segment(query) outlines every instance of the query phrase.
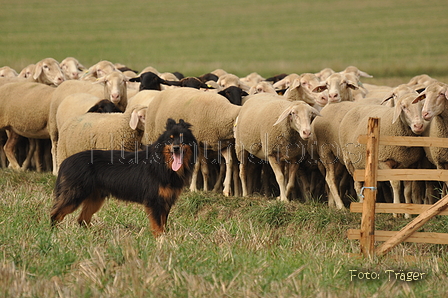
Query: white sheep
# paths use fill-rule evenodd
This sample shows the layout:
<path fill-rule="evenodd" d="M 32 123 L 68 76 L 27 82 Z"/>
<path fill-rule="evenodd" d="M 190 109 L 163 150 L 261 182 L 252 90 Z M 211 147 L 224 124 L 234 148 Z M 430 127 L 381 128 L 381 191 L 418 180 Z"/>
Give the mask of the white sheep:
<path fill-rule="evenodd" d="M 345 75 L 340 73 L 334 73 L 328 77 L 325 81 L 321 82 L 318 86 L 313 89 L 313 91 L 318 93 L 322 92 L 326 90 L 328 91 L 328 100 L 330 103 L 334 103 L 342 101 L 354 101 L 352 90 L 357 90 L 359 87 L 357 81 L 352 80 Z"/>
<path fill-rule="evenodd" d="M 327 90 L 320 92 L 314 91 L 315 88 L 320 85 L 320 81 L 316 75 L 311 73 L 302 73 L 291 82 L 289 88 L 285 92 L 283 96 L 291 100 L 303 100 L 317 109 L 320 110 L 328 103 L 328 94 Z"/>
<path fill-rule="evenodd" d="M 65 79 L 59 64 L 55 59 L 51 58 L 46 58 L 38 62 L 37 62 L 34 68 L 34 72 L 32 77 L 34 81 L 40 83 L 45 84 L 51 86 L 57 86 L 61 84 Z"/>
<path fill-rule="evenodd" d="M 264 81 L 267 80 L 256 72 L 249 73 L 246 77 L 240 78 L 241 81 L 252 88 L 253 87 L 259 83 Z"/>
<path fill-rule="evenodd" d="M 241 81 L 239 77 L 233 74 L 229 74 L 220 75 L 217 82 L 221 89 L 222 90 L 227 88 L 231 86 L 235 86 L 238 87 L 247 92 L 250 90 L 250 86 L 249 86 L 242 81 Z"/>
<path fill-rule="evenodd" d="M 18 139 L 17 134 L 28 138 L 45 139 L 49 139 L 48 126 L 48 121 L 49 109 L 52 95 L 56 88 L 44 84 L 24 81 L 25 82 L 16 82 L 4 85 L 0 87 L 0 120 L 0 129 L 6 129 L 8 132 L 8 139 L 5 145 L 4 149 L 10 165 L 14 169 L 21 169 L 14 154 L 14 152 Z"/>
<path fill-rule="evenodd" d="M 315 116 L 320 115 L 318 111 L 303 101 L 296 101 L 292 102 L 279 95 L 263 94 L 252 95 L 243 106 L 238 116 L 234 129 L 236 154 L 240 162 L 240 176 L 243 192 L 243 196 L 247 196 L 248 192 L 246 182 L 246 164 L 248 161 L 248 153 L 253 155 L 260 159 L 269 161 L 274 173 L 280 189 L 280 200 L 287 201 L 289 194 L 294 187 L 295 175 L 306 151 L 306 139 L 310 138 L 311 130 L 310 125 Z M 285 160 L 290 163 L 289 179 L 287 186 L 280 162 Z"/>
<path fill-rule="evenodd" d="M 250 89 L 248 93 L 251 95 L 259 93 L 266 93 L 277 94 L 277 93 L 273 86 L 270 82 L 265 81 L 262 81 L 255 83 Z"/>
<path fill-rule="evenodd" d="M 213 92 L 206 92 L 191 88 L 185 87 L 186 88 L 168 89 L 162 91 L 152 99 L 148 106 L 145 128 L 145 137 L 150 142 L 155 141 L 159 135 L 163 132 L 166 119 L 171 118 L 177 121 L 182 118 L 187 122 L 192 124 L 192 130 L 201 147 L 204 151 L 211 150 L 222 154 L 226 161 L 226 170 L 223 193 L 227 196 L 230 195 L 231 183 L 231 178 L 233 163 L 232 146 L 234 142 L 233 135 L 233 124 L 242 106 L 232 105 L 225 97 Z M 207 185 L 206 181 L 208 177 L 204 177 L 204 186 Z M 192 182 L 191 186 L 194 190 L 195 186 Z"/>
<path fill-rule="evenodd" d="M 128 78 L 118 71 L 114 71 L 99 79 L 94 83 L 88 81 L 72 80 L 68 80 L 59 86 L 53 94 L 51 100 L 51 104 L 49 109 L 48 124 L 49 133 L 52 144 L 52 155 L 55 157 L 57 153 L 59 130 L 65 118 L 68 119 L 68 114 L 72 117 L 77 116 L 81 113 L 85 113 L 89 108 L 101 98 L 107 99 L 114 103 L 120 110 L 125 111 L 127 104 L 127 87 Z M 88 100 L 85 95 L 68 97 L 74 94 L 81 94 L 86 92 L 94 97 Z M 55 158 L 53 158 L 53 172 L 56 176 L 58 170 Z M 63 107 L 60 107 L 64 101 Z M 56 116 L 59 112 L 59 117 Z"/>
<path fill-rule="evenodd" d="M 424 136 L 443 138 L 448 138 L 448 131 L 447 127 L 448 119 L 448 85 L 441 82 L 432 82 L 415 100 L 415 102 L 424 102 L 422 110 L 422 115 L 424 119 L 430 122 L 428 130 L 424 132 Z M 448 169 L 448 148 L 432 147 L 424 147 L 426 155 L 431 163 L 437 167 L 437 169 Z M 448 181 L 444 182 L 448 185 Z"/>
<path fill-rule="evenodd" d="M 79 152 L 92 149 L 111 150 L 135 151 L 139 149 L 141 144 L 141 138 L 143 135 L 144 124 L 146 112 L 146 107 L 140 107 L 136 107 L 128 110 L 124 113 L 86 113 L 80 116 L 72 118 L 63 124 L 60 130 L 60 136 L 57 151 L 57 164 L 60 165 L 63 160 L 72 155 Z"/>
<path fill-rule="evenodd" d="M 86 69 L 76 58 L 70 57 L 68 57 L 61 61 L 60 66 L 64 74 L 66 79 L 75 80 L 79 79 L 83 73 Z"/>
<path fill-rule="evenodd" d="M 314 74 L 322 81 L 325 81 L 329 76 L 335 73 L 335 71 L 333 69 L 329 68 L 325 68 L 320 71 Z"/>
<path fill-rule="evenodd" d="M 115 65 L 111 62 L 106 60 L 102 60 L 89 68 L 87 72 L 85 72 L 81 78 L 81 80 L 94 81 L 99 78 L 103 77 L 113 71 L 118 71 L 118 70 Z"/>
<path fill-rule="evenodd" d="M 380 134 L 391 136 L 413 136 L 422 134 L 426 128 L 428 123 L 423 120 L 421 113 L 422 108 L 421 104 L 412 104 L 416 96 L 412 93 L 403 96 L 397 99 L 395 107 L 389 107 L 378 105 L 372 105 L 354 104 L 352 108 L 346 112 L 339 125 L 331 128 L 337 130 L 338 134 L 338 140 L 329 140 L 326 136 L 316 135 L 317 138 L 322 137 L 330 144 L 337 144 L 341 150 L 343 163 L 350 174 L 353 175 L 355 169 L 363 169 L 365 166 L 366 149 L 365 145 L 360 145 L 356 142 L 359 136 L 367 133 L 367 122 L 370 117 L 376 117 L 381 118 L 381 123 Z M 423 156 L 423 149 L 416 147 L 392 146 L 380 146 L 378 157 L 379 164 L 379 168 L 387 169 L 396 168 L 407 168 L 411 167 L 419 161 Z M 390 181 L 393 191 L 393 200 L 396 204 L 400 202 L 400 181 Z M 340 209 L 343 205 L 340 196 L 336 193 L 332 193 L 333 198 L 338 201 L 335 202 Z M 362 183 L 355 181 L 355 191 L 360 195 Z M 336 105 L 330 105 L 326 107 L 333 107 L 333 111 L 339 108 L 337 103 Z M 334 183 L 330 188 L 331 192 L 336 190 L 336 186 Z M 411 202 L 411 198 L 406 196 L 406 203 Z M 333 112 L 334 119 L 338 119 Z M 335 180 L 326 182 L 335 183 Z"/>
<path fill-rule="evenodd" d="M 280 90 L 289 88 L 292 84 L 299 76 L 298 74 L 294 73 L 293 73 L 286 76 L 282 79 L 274 83 L 273 86 L 276 90 Z"/>
<path fill-rule="evenodd" d="M 31 79 L 34 72 L 34 70 L 36 66 L 35 64 L 30 64 L 23 68 L 18 75 L 19 78 Z"/>
<path fill-rule="evenodd" d="M 18 74 L 15 70 L 8 66 L 5 66 L 0 68 L 0 78 L 14 78 L 18 76 Z"/>

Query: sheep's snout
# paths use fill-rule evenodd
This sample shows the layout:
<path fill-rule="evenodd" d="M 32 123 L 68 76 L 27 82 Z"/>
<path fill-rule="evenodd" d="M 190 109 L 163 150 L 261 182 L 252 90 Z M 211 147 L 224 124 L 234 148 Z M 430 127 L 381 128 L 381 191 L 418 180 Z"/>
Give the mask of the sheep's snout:
<path fill-rule="evenodd" d="M 427 121 L 431 120 L 432 116 L 430 112 L 426 111 L 425 112 L 423 109 L 422 114 L 423 119 L 427 120 Z"/>
<path fill-rule="evenodd" d="M 334 102 L 338 102 L 340 101 L 340 97 L 338 92 L 332 92 L 334 93 L 329 93 L 329 96 L 328 101 L 334 103 Z"/>
<path fill-rule="evenodd" d="M 415 123 L 417 124 L 413 124 L 412 129 L 412 130 L 415 134 L 419 134 L 423 133 L 424 129 L 424 124 L 422 123 Z"/>
<path fill-rule="evenodd" d="M 65 80 L 63 76 L 59 76 L 55 78 L 54 84 L 57 86 L 61 84 L 61 83 L 65 81 Z"/>
<path fill-rule="evenodd" d="M 301 138 L 305 140 L 309 138 L 310 138 L 311 134 L 311 130 L 309 129 L 305 129 L 307 130 L 302 130 L 300 134 Z"/>
<path fill-rule="evenodd" d="M 118 93 L 112 93 L 110 96 L 111 101 L 116 104 L 117 103 L 120 101 L 120 94 Z"/>

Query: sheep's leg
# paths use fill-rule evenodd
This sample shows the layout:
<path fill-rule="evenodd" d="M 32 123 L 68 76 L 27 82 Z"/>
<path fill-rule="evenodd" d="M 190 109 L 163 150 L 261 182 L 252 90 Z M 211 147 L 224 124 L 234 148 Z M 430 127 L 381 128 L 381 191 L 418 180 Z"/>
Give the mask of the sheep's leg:
<path fill-rule="evenodd" d="M 336 184 L 335 175 L 335 166 L 332 162 L 327 164 L 325 179 L 326 182 L 330 192 L 329 201 L 329 205 L 335 204 L 335 206 L 339 209 L 343 209 L 344 205 L 341 198 L 340 197 L 338 192 L 338 188 Z"/>
<path fill-rule="evenodd" d="M 29 145 L 27 155 L 21 166 L 21 170 L 26 170 L 30 167 L 32 158 L 36 151 L 37 141 L 36 139 L 28 139 L 29 143 Z"/>
<path fill-rule="evenodd" d="M 214 186 L 213 191 L 215 192 L 219 192 L 222 188 L 225 172 L 226 165 L 222 163 L 218 166 L 220 167 L 219 173 Z"/>
<path fill-rule="evenodd" d="M 392 188 L 393 194 L 393 201 L 395 204 L 399 204 L 400 202 L 400 197 L 401 193 L 400 189 L 401 185 L 401 181 L 397 180 L 392 181 L 391 179 L 390 183 Z M 399 215 L 395 213 L 394 212 L 393 216 L 396 217 Z"/>
<path fill-rule="evenodd" d="M 291 192 L 294 188 L 296 175 L 299 169 L 299 165 L 297 161 L 295 160 L 291 160 L 291 162 L 289 165 L 289 175 L 288 182 L 286 186 L 286 196 L 287 198 L 290 196 Z M 308 192 L 309 190 L 309 186 L 307 190 Z"/>
<path fill-rule="evenodd" d="M 198 153 L 199 156 L 198 157 L 196 160 L 192 175 L 191 181 L 190 184 L 190 191 L 196 192 L 197 190 L 198 192 L 197 185 L 197 181 L 199 172 L 201 168 L 202 151 L 201 148 L 199 148 Z"/>
<path fill-rule="evenodd" d="M 52 139 L 51 142 L 51 153 L 52 159 L 53 171 L 53 175 L 58 175 L 58 170 L 59 170 L 57 162 L 57 147 L 58 143 L 57 140 Z"/>
<path fill-rule="evenodd" d="M 209 169 L 206 161 L 205 158 L 201 158 L 200 161 L 201 164 L 200 167 L 203 178 L 203 189 L 204 191 L 208 191 L 209 189 L 208 190 L 209 173 Z"/>
<path fill-rule="evenodd" d="M 231 147 L 227 147 L 221 151 L 223 157 L 224 157 L 226 164 L 226 170 L 224 182 L 224 187 L 223 194 L 226 196 L 230 196 L 231 188 L 232 176 L 233 162 L 233 158 L 231 150 L 232 150 Z"/>
<path fill-rule="evenodd" d="M 241 152 L 238 156 L 239 162 L 240 160 L 239 169 L 239 173 L 242 189 L 242 195 L 244 196 L 248 196 L 247 179 L 246 173 L 247 161 L 248 156 L 247 152 Z"/>
<path fill-rule="evenodd" d="M 274 156 L 268 156 L 268 160 L 272 169 L 273 169 L 280 191 L 280 195 L 279 200 L 287 202 L 288 201 L 286 188 L 285 183 L 285 179 L 284 175 L 282 171 L 282 166 Z"/>
<path fill-rule="evenodd" d="M 8 138 L 4 146 L 4 151 L 7 158 L 9 162 L 9 167 L 15 170 L 20 170 L 21 168 L 15 156 L 15 152 L 14 152 L 20 136 L 16 133 L 13 131 L 7 128 Z"/>

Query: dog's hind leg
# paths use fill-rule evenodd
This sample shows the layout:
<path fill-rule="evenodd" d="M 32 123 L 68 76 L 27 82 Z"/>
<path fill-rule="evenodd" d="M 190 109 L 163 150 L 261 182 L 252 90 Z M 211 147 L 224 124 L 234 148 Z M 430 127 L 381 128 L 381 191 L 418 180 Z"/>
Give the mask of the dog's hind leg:
<path fill-rule="evenodd" d="M 96 213 L 103 205 L 105 201 L 105 197 L 100 194 L 96 192 L 93 192 L 87 199 L 83 201 L 83 206 L 80 214 L 78 218 L 78 223 L 81 225 L 86 225 L 86 226 L 90 225 L 91 219 L 94 213 Z"/>
<path fill-rule="evenodd" d="M 73 201 L 68 202 L 68 203 L 62 200 L 59 201 L 59 202 L 55 204 L 50 214 L 51 218 L 51 222 L 52 226 L 56 226 L 55 225 L 63 220 L 67 214 L 69 214 L 73 212 L 79 207 L 80 203 L 77 203 Z"/>

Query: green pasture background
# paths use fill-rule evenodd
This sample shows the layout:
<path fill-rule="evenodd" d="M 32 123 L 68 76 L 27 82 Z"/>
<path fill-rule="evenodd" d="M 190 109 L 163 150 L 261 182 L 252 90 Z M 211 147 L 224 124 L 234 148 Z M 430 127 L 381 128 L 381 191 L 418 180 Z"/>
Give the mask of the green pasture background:
<path fill-rule="evenodd" d="M 327 66 L 339 71 L 353 64 L 377 77 L 408 77 L 423 73 L 436 77 L 448 76 L 448 5 L 446 0 L 377 0 L 373 1 L 325 0 L 302 1 L 294 0 L 229 0 L 223 1 L 205 0 L 187 1 L 169 0 L 159 1 L 85 0 L 71 1 L 41 0 L 37 1 L 11 0 L 0 0 L 0 66 L 8 65 L 19 71 L 24 67 L 46 57 L 52 57 L 60 61 L 69 55 L 75 57 L 87 67 L 103 59 L 125 64 L 133 69 L 140 70 L 147 66 L 154 66 L 160 71 L 180 71 L 187 75 L 197 75 L 220 68 L 241 76 L 256 71 L 265 76 L 281 73 L 302 72 L 315 72 Z"/>

